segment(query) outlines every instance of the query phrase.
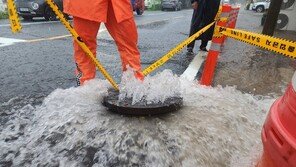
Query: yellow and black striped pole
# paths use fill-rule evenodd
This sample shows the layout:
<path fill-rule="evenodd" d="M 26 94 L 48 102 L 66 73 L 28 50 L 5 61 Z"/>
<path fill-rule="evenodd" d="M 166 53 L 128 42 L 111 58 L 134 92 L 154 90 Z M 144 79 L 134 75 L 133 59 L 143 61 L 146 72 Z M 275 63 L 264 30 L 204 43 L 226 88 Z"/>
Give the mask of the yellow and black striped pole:
<path fill-rule="evenodd" d="M 19 20 L 16 8 L 14 1 L 15 0 L 7 0 L 7 5 L 9 17 L 11 30 L 13 33 L 20 32 L 20 31 L 22 28 L 22 27 Z"/>

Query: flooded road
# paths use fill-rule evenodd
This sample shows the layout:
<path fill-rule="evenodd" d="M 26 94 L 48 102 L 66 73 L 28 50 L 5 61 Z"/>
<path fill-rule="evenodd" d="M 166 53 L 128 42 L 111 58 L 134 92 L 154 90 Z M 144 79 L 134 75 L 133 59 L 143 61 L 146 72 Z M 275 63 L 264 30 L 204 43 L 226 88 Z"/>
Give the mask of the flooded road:
<path fill-rule="evenodd" d="M 57 89 L 44 99 L 42 105 L 27 105 L 18 110 L 9 110 L 2 112 L 1 121 L 0 156 L 2 165 L 25 166 L 206 166 L 238 166 L 247 166 L 252 164 L 260 153 L 260 132 L 266 113 L 274 99 L 244 94 L 232 87 L 225 87 L 207 88 L 179 78 L 180 86 L 180 92 L 184 100 L 184 106 L 180 111 L 157 117 L 127 117 L 108 112 L 101 104 L 102 96 L 107 93 L 108 82 L 100 80 L 94 80 L 82 87 L 65 89 Z M 151 78 L 155 84 L 162 82 L 157 75 Z M 15 101 L 11 100 L 6 105 Z M 167 73 L 159 75 L 170 75 Z"/>

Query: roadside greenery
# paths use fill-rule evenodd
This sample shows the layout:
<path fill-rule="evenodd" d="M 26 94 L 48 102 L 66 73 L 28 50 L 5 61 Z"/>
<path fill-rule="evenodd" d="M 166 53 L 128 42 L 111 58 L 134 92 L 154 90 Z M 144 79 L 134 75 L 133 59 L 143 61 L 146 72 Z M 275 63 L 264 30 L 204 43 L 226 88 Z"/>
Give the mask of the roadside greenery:
<path fill-rule="evenodd" d="M 8 12 L 7 11 L 1 12 L 0 10 L 0 19 L 8 19 Z"/>

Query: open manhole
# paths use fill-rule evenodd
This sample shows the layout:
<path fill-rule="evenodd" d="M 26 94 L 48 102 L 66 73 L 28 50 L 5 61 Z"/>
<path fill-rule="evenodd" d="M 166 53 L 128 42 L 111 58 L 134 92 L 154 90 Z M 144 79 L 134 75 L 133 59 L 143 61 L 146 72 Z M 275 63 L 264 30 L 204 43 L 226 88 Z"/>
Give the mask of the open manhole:
<path fill-rule="evenodd" d="M 172 97 L 168 98 L 162 103 L 160 102 L 156 103 L 152 103 L 146 104 L 148 103 L 144 100 L 143 100 L 135 104 L 132 104 L 132 100 L 131 98 L 127 98 L 123 100 L 119 101 L 119 92 L 114 90 L 115 89 L 112 89 L 108 90 L 108 95 L 103 98 L 103 100 L 102 104 L 106 107 L 109 109 L 107 110 L 120 114 L 128 115 L 143 116 L 156 115 L 168 113 L 173 112 L 178 110 L 182 107 L 183 103 L 183 98 L 181 97 Z"/>

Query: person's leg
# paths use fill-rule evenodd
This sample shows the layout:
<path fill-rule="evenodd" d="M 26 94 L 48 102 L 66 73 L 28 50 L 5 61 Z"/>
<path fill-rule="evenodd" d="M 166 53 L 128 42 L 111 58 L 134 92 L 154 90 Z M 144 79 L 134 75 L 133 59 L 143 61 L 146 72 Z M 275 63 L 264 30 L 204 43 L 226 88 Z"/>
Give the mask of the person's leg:
<path fill-rule="evenodd" d="M 198 14 L 197 10 L 194 10 L 191 21 L 190 31 L 189 36 L 190 36 L 194 34 L 198 31 L 199 24 L 200 24 L 198 20 L 198 16 L 197 16 Z M 195 40 L 193 41 L 189 44 L 187 46 L 187 50 L 188 52 L 192 52 L 193 54 L 193 50 L 195 45 Z"/>
<path fill-rule="evenodd" d="M 81 48 L 76 41 L 73 42 L 74 48 L 74 57 L 76 65 L 76 74 L 77 84 L 78 86 L 88 80 L 95 78 L 96 71 L 96 67 L 92 61 L 85 53 Z M 84 42 L 89 48 L 94 55 L 96 56 L 97 39 L 96 39 L 99 27 L 100 27 L 100 23 L 83 19 L 82 18 L 74 17 L 73 20 L 74 28 Z"/>
<path fill-rule="evenodd" d="M 116 43 L 119 51 L 122 62 L 122 67 L 123 71 L 127 70 L 127 65 L 132 68 L 135 72 L 135 75 L 137 78 L 142 80 L 144 77 L 141 71 L 140 53 L 137 47 L 137 42 L 138 38 L 137 29 L 133 18 L 117 23 L 111 3 L 108 8 L 108 16 L 107 20 L 106 27 Z"/>
<path fill-rule="evenodd" d="M 207 48 L 208 40 L 201 40 L 200 50 L 205 51 L 207 51 L 206 46 Z"/>

